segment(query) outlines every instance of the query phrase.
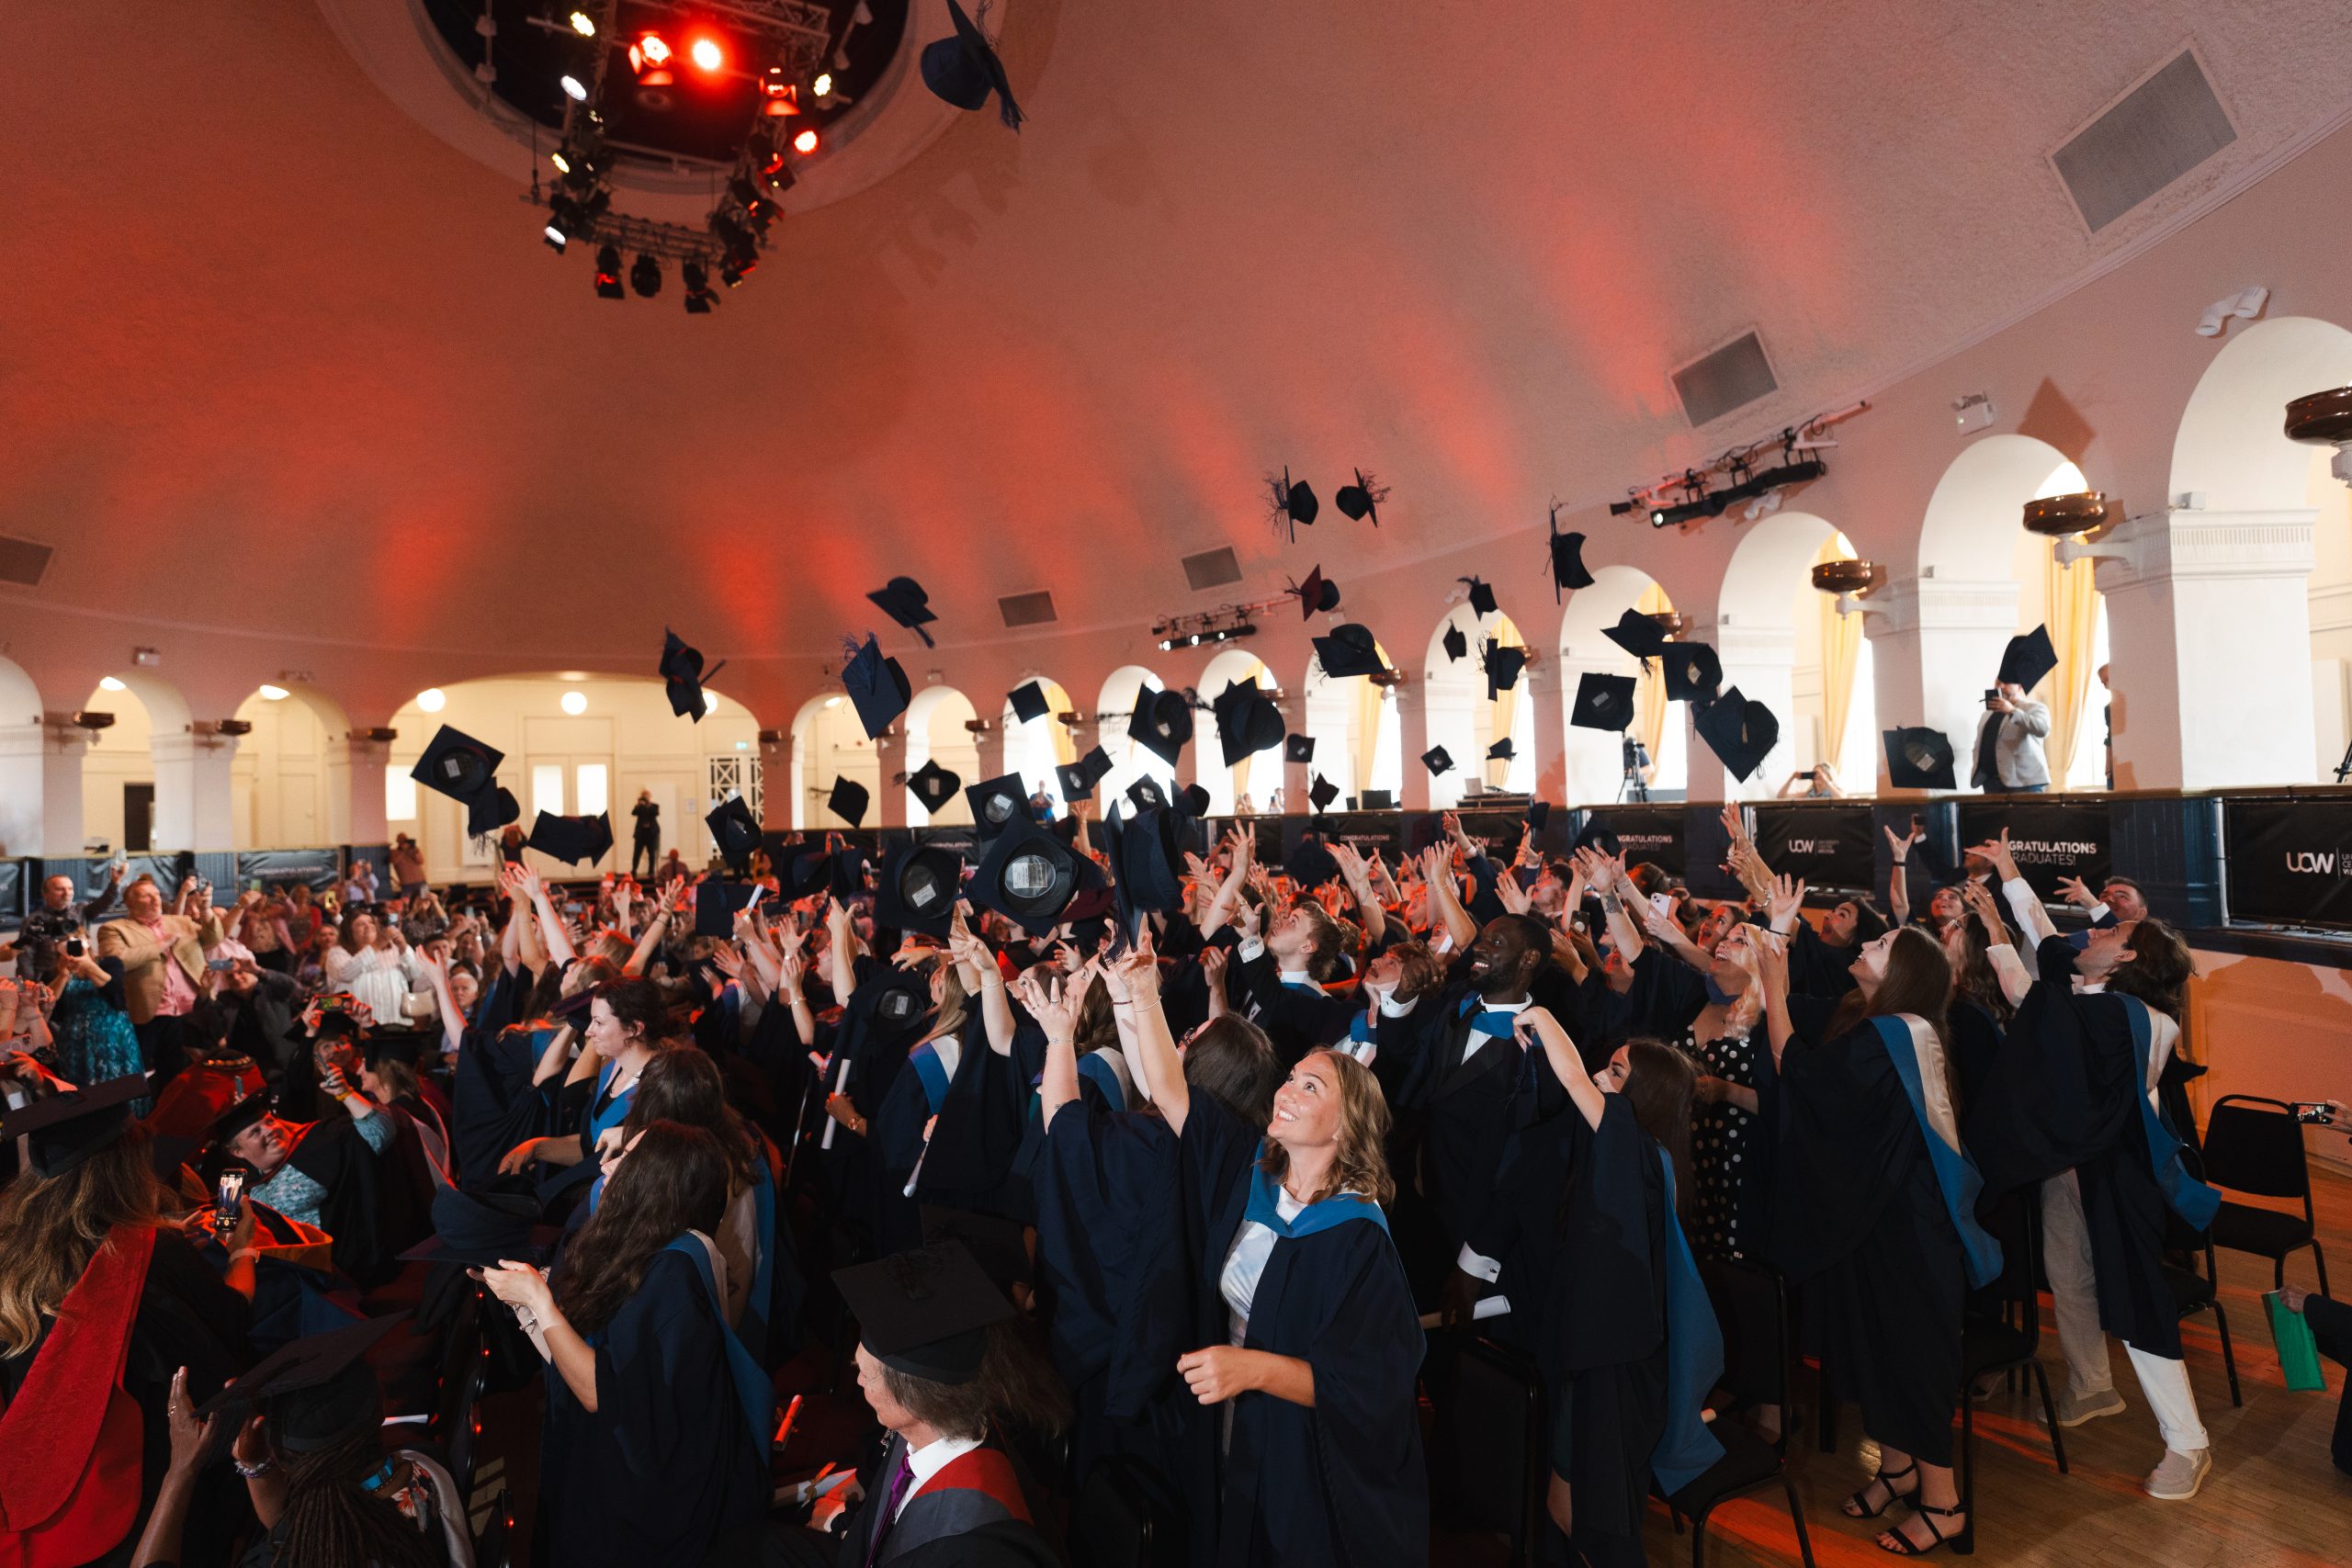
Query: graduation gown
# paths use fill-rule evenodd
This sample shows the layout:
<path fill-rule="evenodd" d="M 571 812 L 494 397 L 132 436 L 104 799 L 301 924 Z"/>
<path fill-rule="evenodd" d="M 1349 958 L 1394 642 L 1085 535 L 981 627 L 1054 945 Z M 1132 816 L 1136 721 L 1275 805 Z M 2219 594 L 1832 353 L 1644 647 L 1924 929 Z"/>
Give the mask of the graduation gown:
<path fill-rule="evenodd" d="M 470 1026 L 464 1033 L 453 1076 L 452 1159 L 460 1186 L 469 1191 L 485 1190 L 499 1183 L 498 1163 L 507 1152 L 527 1139 L 545 1135 L 553 1131 L 550 1104 L 532 1082 L 537 1061 L 553 1037 L 554 1027 L 516 1027 L 494 1030 Z"/>
<path fill-rule="evenodd" d="M 548 1532 L 550 1562 L 576 1568 L 643 1568 L 649 1564 L 699 1564 L 726 1532 L 762 1517 L 768 1505 L 767 1455 L 755 1441 L 737 1388 L 726 1327 L 695 1260 L 683 1251 L 664 1249 L 652 1256 L 638 1290 L 590 1340 L 594 1349 L 598 1409 L 586 1411 L 554 1366 L 547 1366 L 541 1529 Z"/>
<path fill-rule="evenodd" d="M 896 1474 L 906 1452 L 905 1438 L 893 1435 L 842 1542 L 836 1562 L 843 1568 L 889 1564 L 900 1568 L 1056 1568 L 1059 1559 L 1034 1527 L 1012 1461 L 1001 1450 L 984 1446 L 954 1458 L 909 1495 L 876 1551 L 872 1539 L 882 1527 L 889 1477 Z"/>
<path fill-rule="evenodd" d="M 1283 982 L 1272 952 L 1261 949 L 1257 957 L 1238 964 L 1252 1020 L 1266 1032 L 1285 1069 L 1317 1049 L 1331 1046 L 1347 1038 L 1351 1019 L 1361 1004 L 1346 997 L 1329 995 L 1308 985 Z"/>
<path fill-rule="evenodd" d="M 1255 1391 L 1236 1397 L 1222 1469 L 1216 1561 L 1221 1564 L 1338 1564 L 1384 1568 L 1429 1560 L 1428 1488 L 1418 1422 L 1415 1384 L 1425 1348 L 1409 1287 L 1376 1209 L 1351 1200 L 1333 1200 L 1349 1213 L 1328 1226 L 1311 1221 L 1318 1203 L 1292 1222 L 1298 1233 L 1277 1239 L 1254 1292 L 1244 1348 L 1306 1360 L 1313 1370 L 1317 1404 L 1308 1409 Z M 1180 1141 L 1200 1201 L 1202 1309 L 1195 1344 L 1227 1344 L 1227 1314 L 1217 1281 L 1250 1204 L 1261 1134 L 1207 1094 L 1195 1094 Z"/>
<path fill-rule="evenodd" d="M 1401 1100 L 1419 1122 L 1420 1132 L 1414 1168 L 1420 1204 L 1431 1212 L 1434 1226 L 1407 1221 L 1406 1261 L 1417 1287 L 1424 1296 L 1442 1280 L 1490 1203 L 1510 1124 L 1512 1100 L 1525 1075 L 1525 1053 L 1511 1033 L 1505 1015 L 1487 1015 L 1476 991 L 1462 986 L 1443 993 L 1432 1048 L 1424 1050 Z"/>
<path fill-rule="evenodd" d="M 911 1048 L 872 1122 L 870 1140 L 879 1166 L 875 1203 L 878 1251 L 884 1254 L 922 1246 L 919 1208 L 922 1202 L 987 1213 L 1005 1213 L 1006 1189 L 1022 1139 L 1022 1111 L 1027 1092 L 1010 1056 L 1000 1057 L 989 1045 L 984 1021 L 975 1013 L 962 1032 L 955 1071 L 950 1076 L 931 1043 Z M 927 1122 L 933 1125 L 927 1146 L 923 1131 Z"/>

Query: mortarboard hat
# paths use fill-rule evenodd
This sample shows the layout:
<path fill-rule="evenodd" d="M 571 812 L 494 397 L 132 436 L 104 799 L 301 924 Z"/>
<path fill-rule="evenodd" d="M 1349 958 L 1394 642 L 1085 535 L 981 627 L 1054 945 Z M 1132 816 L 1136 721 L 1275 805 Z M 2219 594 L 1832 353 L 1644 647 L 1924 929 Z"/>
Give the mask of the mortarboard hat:
<path fill-rule="evenodd" d="M 844 903 L 866 891 L 867 860 L 863 852 L 854 845 L 841 844 L 826 856 L 828 891 Z"/>
<path fill-rule="evenodd" d="M 1297 597 L 1301 604 L 1302 619 L 1309 619 L 1317 611 L 1328 612 L 1338 608 L 1340 597 L 1338 584 L 1323 578 L 1318 566 L 1312 569 L 1304 581 L 1291 587 L 1286 591 Z"/>
<path fill-rule="evenodd" d="M 1212 705 L 1224 761 L 1229 766 L 1282 742 L 1284 725 L 1281 710 L 1255 682 L 1231 682 Z"/>
<path fill-rule="evenodd" d="M 1531 833 L 1541 832 L 1548 823 L 1551 807 L 1549 801 L 1538 799 L 1531 801 L 1524 819 Z"/>
<path fill-rule="evenodd" d="M 1329 633 L 1311 639 L 1325 675 L 1334 680 L 1354 676 L 1385 674 L 1388 669 L 1378 649 L 1376 640 L 1369 628 L 1358 623 L 1343 623 Z"/>
<path fill-rule="evenodd" d="M 1484 649 L 1483 666 L 1487 678 L 1490 698 L 1515 687 L 1529 660 L 1527 649 L 1521 646 L 1502 644 L 1498 639 L 1487 639 Z"/>
<path fill-rule="evenodd" d="M 1169 804 L 1166 794 L 1159 781 L 1151 775 L 1144 774 L 1132 781 L 1125 792 L 1125 796 L 1138 812 L 1162 808 Z"/>
<path fill-rule="evenodd" d="M 489 791 L 467 803 L 467 833 L 472 837 L 481 837 L 494 832 L 517 820 L 521 815 L 519 803 L 511 792 L 502 786 L 493 785 Z"/>
<path fill-rule="evenodd" d="M 924 626 L 937 618 L 929 608 L 927 592 L 911 577 L 899 576 L 890 579 L 883 589 L 869 592 L 866 597 L 901 626 L 915 630 L 926 647 L 936 647 L 933 638 Z"/>
<path fill-rule="evenodd" d="M 526 842 L 528 847 L 567 864 L 600 862 L 612 847 L 613 838 L 608 814 L 601 813 L 592 817 L 564 817 L 540 811 Z"/>
<path fill-rule="evenodd" d="M 1695 728 L 1735 778 L 1744 781 L 1755 772 L 1778 740 L 1779 729 L 1777 719 L 1763 703 L 1744 697 L 1735 685 L 1698 713 Z"/>
<path fill-rule="evenodd" d="M 909 969 L 894 967 L 873 983 L 872 1015 L 887 1028 L 902 1031 L 919 1025 L 932 1007 L 929 987 L 929 964 Z"/>
<path fill-rule="evenodd" d="M 410 773 L 413 780 L 468 807 L 468 835 L 478 837 L 496 830 L 519 818 L 521 808 L 511 793 L 496 784 L 496 771 L 504 754 L 446 724 L 438 729 Z"/>
<path fill-rule="evenodd" d="M 1715 649 L 1706 643 L 1670 643 L 1661 653 L 1665 690 L 1668 700 L 1702 705 L 1713 700 L 1722 682 L 1721 663 Z"/>
<path fill-rule="evenodd" d="M 898 660 L 882 654 L 876 637 L 871 632 L 842 670 L 842 682 L 855 708 L 867 738 L 878 738 L 897 716 L 905 711 L 910 700 L 910 684 Z"/>
<path fill-rule="evenodd" d="M 1615 856 L 1622 852 L 1622 841 L 1608 823 L 1589 814 L 1574 840 L 1572 847 L 1576 849 L 1593 848 L 1607 855 Z"/>
<path fill-rule="evenodd" d="M 1130 918 L 1133 910 L 1171 910 L 1182 906 L 1181 864 L 1170 854 L 1167 837 L 1162 830 L 1165 813 L 1159 807 L 1140 807 L 1132 818 L 1121 821 L 1115 809 L 1105 824 L 1114 870 L 1115 903 L 1130 934 L 1135 931 Z"/>
<path fill-rule="evenodd" d="M 2000 683 L 2015 683 L 2030 694 L 2057 664 L 2058 660 L 2045 625 L 2008 639 L 1996 677 Z"/>
<path fill-rule="evenodd" d="M 1555 504 L 1549 520 L 1550 533 L 1548 544 L 1550 568 L 1555 584 L 1556 604 L 1563 590 L 1575 590 L 1591 586 L 1595 580 L 1582 561 L 1581 551 L 1586 536 L 1580 533 L 1561 533 L 1556 526 L 1558 505 Z"/>
<path fill-rule="evenodd" d="M 956 901 L 962 895 L 962 857 L 945 846 L 920 846 L 903 843 L 893 847 L 885 860 L 876 897 L 875 919 L 877 925 L 944 939 L 948 933 Z"/>
<path fill-rule="evenodd" d="M 132 1123 L 130 1102 L 150 1093 L 147 1075 L 138 1072 L 39 1099 L 0 1119 L 0 1138 L 27 1137 L 30 1168 L 35 1175 L 53 1178 L 74 1169 L 119 1137 Z"/>
<path fill-rule="evenodd" d="M 1026 785 L 1018 772 L 999 776 L 967 787 L 965 792 L 978 838 L 985 841 L 1012 821 L 1032 819 Z"/>
<path fill-rule="evenodd" d="M 1015 1311 L 962 1241 L 951 1240 L 834 1271 L 833 1280 L 858 1325 L 860 1340 L 868 1353 L 902 1373 L 937 1382 L 961 1386 L 978 1377 L 985 1354 L 989 1326 L 1013 1318 Z"/>
<path fill-rule="evenodd" d="M 1309 736 L 1293 734 L 1285 738 L 1285 761 L 1290 762 L 1311 763 L 1316 750 L 1316 739 Z"/>
<path fill-rule="evenodd" d="M 702 652 L 684 643 L 675 633 L 665 628 L 665 642 L 658 671 L 664 682 L 667 695 L 676 716 L 687 716 L 698 724 L 709 706 L 701 682 L 716 675 L 725 661 L 706 671 Z"/>
<path fill-rule="evenodd" d="M 1634 720 L 1635 678 L 1588 671 L 1581 676 L 1570 721 L 1571 726 L 1613 732 L 1622 731 Z"/>
<path fill-rule="evenodd" d="M 1176 803 L 1179 809 L 1184 816 L 1196 818 L 1206 815 L 1213 799 L 1204 785 L 1196 783 L 1187 786 L 1178 795 Z"/>
<path fill-rule="evenodd" d="M 1288 526 L 1292 542 L 1295 541 L 1295 527 L 1300 525 L 1312 525 L 1319 513 L 1319 503 L 1311 488 L 1304 479 L 1293 481 L 1285 466 L 1281 479 L 1268 479 L 1273 499 L 1272 512 L 1275 519 Z"/>
<path fill-rule="evenodd" d="M 735 915 L 749 905 L 760 889 L 753 883 L 707 879 L 694 886 L 694 934 L 725 939 L 732 936 Z"/>
<path fill-rule="evenodd" d="M 1474 575 L 1456 580 L 1468 585 L 1467 601 L 1475 615 L 1482 618 L 1497 614 L 1498 608 L 1492 587 L 1482 579 Z"/>
<path fill-rule="evenodd" d="M 1342 874 L 1340 863 L 1318 834 L 1309 834 L 1284 858 L 1283 870 L 1301 887 L 1312 888 L 1340 878 Z"/>
<path fill-rule="evenodd" d="M 1036 936 L 1050 933 L 1080 890 L 1081 857 L 1057 837 L 1023 817 L 1006 825 L 989 846 L 968 886 L 968 897 L 976 906 L 998 910 Z"/>
<path fill-rule="evenodd" d="M 239 1134 L 257 1124 L 270 1113 L 272 1102 L 267 1092 L 257 1092 L 243 1097 L 233 1102 L 212 1120 L 206 1130 L 206 1144 L 215 1147 L 221 1146 Z"/>
<path fill-rule="evenodd" d="M 1317 773 L 1313 779 L 1308 794 L 1314 808 L 1318 813 L 1327 809 L 1331 801 L 1337 798 L 1340 793 L 1338 787 Z"/>
<path fill-rule="evenodd" d="M 707 814 L 705 821 L 723 861 L 730 866 L 748 868 L 752 855 L 762 843 L 760 825 L 741 797 L 732 795 Z"/>
<path fill-rule="evenodd" d="M 1468 646 L 1466 634 L 1459 625 L 1449 625 L 1442 637 L 1442 645 L 1451 661 L 1457 661 L 1466 656 Z"/>
<path fill-rule="evenodd" d="M 431 1205 L 432 1236 L 398 1256 L 401 1260 L 449 1266 L 494 1267 L 503 1260 L 538 1263 L 546 1258 L 561 1234 L 559 1227 L 539 1224 L 542 1205 L 530 1195 L 512 1192 L 470 1192 L 452 1186 L 435 1190 Z"/>
<path fill-rule="evenodd" d="M 785 897 L 791 900 L 824 896 L 830 889 L 831 855 L 823 850 L 799 852 L 790 857 L 781 878 Z"/>
<path fill-rule="evenodd" d="M 401 1030 L 368 1032 L 357 1037 L 362 1060 L 371 1068 L 385 1061 L 392 1061 L 414 1069 L 422 1064 L 427 1037 L 419 1032 Z M 437 1050 L 442 1042 L 437 1037 L 431 1042 Z"/>
<path fill-rule="evenodd" d="M 1950 740 L 1941 731 L 1923 727 L 1901 727 L 1882 732 L 1891 787 L 1917 789 L 1957 789 L 1953 750 Z"/>
<path fill-rule="evenodd" d="M 1667 643 L 1664 628 L 1655 617 L 1629 608 L 1623 613 L 1618 624 L 1602 631 L 1606 637 L 1638 659 L 1645 660 L 1661 655 Z"/>
<path fill-rule="evenodd" d="M 831 786 L 827 805 L 829 810 L 853 828 L 860 826 L 871 801 L 870 792 L 860 783 L 838 774 Z"/>
<path fill-rule="evenodd" d="M 1340 487 L 1334 493 L 1334 503 L 1344 515 L 1358 521 L 1369 519 L 1374 527 L 1378 526 L 1377 503 L 1388 497 L 1388 488 L 1378 484 L 1375 478 L 1357 468 L 1353 471 L 1354 484 Z"/>
<path fill-rule="evenodd" d="M 984 107 L 991 91 L 998 96 L 1003 124 L 1017 130 L 1024 117 L 1011 94 L 1010 84 L 1000 58 L 983 32 L 955 0 L 947 0 L 956 32 L 924 45 L 919 65 L 925 85 L 933 95 L 961 109 L 972 111 Z"/>
<path fill-rule="evenodd" d="M 1449 753 L 1443 746 L 1437 746 L 1423 753 L 1420 759 L 1432 776 L 1440 776 L 1450 771 L 1453 764 Z"/>
<path fill-rule="evenodd" d="M 924 1244 L 928 1247 L 955 1242 L 963 1245 L 995 1284 L 1009 1292 L 1012 1285 L 1027 1283 L 1033 1276 L 1022 1224 L 1001 1216 L 925 1203 L 919 1206 Z"/>
<path fill-rule="evenodd" d="M 1033 680 L 1008 693 L 1008 702 L 1019 722 L 1026 723 L 1046 716 L 1050 710 L 1050 703 L 1039 681 Z"/>
<path fill-rule="evenodd" d="M 937 814 L 962 786 L 960 776 L 941 767 L 934 758 L 927 761 L 906 780 L 907 787 L 930 813 Z"/>
<path fill-rule="evenodd" d="M 382 1397 L 375 1372 L 364 1359 L 372 1348 L 410 1315 L 404 1311 L 386 1316 L 363 1318 L 330 1332 L 297 1339 L 279 1348 L 198 1408 L 198 1416 L 212 1416 L 233 1404 L 274 1403 L 273 1440 L 284 1450 L 299 1453 L 327 1450 L 359 1431 L 381 1425 Z"/>
<path fill-rule="evenodd" d="M 1066 801 L 1075 802 L 1090 796 L 1102 778 L 1108 774 L 1114 764 L 1099 744 L 1074 762 L 1058 766 L 1055 772 Z"/>
<path fill-rule="evenodd" d="M 1508 761 L 1515 758 L 1515 745 L 1510 738 L 1507 737 L 1495 742 L 1490 746 L 1487 754 L 1488 760 L 1498 760 Z"/>
<path fill-rule="evenodd" d="M 1171 765 L 1176 763 L 1183 747 L 1193 737 L 1193 728 L 1191 705 L 1182 693 L 1140 686 L 1129 721 L 1129 737 Z"/>

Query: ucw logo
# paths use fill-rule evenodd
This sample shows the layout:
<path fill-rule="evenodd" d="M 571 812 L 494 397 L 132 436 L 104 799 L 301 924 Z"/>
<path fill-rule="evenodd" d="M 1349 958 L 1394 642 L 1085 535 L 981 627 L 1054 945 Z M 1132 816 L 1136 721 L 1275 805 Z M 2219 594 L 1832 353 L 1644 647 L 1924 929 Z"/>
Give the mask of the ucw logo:
<path fill-rule="evenodd" d="M 2293 873 L 2334 875 L 2337 869 L 2338 852 L 2287 852 L 2284 856 L 2288 870 Z"/>
<path fill-rule="evenodd" d="M 1798 854 L 1831 854 L 1836 852 L 1838 844 L 1837 840 L 1792 839 L 1787 841 L 1788 852 Z"/>

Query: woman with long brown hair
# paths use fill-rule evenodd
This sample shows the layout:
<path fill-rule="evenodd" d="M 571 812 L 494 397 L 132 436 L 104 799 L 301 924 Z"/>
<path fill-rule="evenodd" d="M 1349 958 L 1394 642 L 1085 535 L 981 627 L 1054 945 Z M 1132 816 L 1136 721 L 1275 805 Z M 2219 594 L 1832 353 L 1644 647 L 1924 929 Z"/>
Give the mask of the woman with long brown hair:
<path fill-rule="evenodd" d="M 1951 965 L 1938 941 L 1913 928 L 1901 928 L 1861 945 L 1850 969 L 1858 987 L 1835 1003 L 1789 996 L 1786 951 L 1775 938 L 1761 938 L 1758 952 L 1774 1072 L 1764 1084 L 1765 1122 L 1779 1130 L 1774 1259 L 1820 1306 L 1826 1373 L 1838 1393 L 1856 1398 L 1880 1454 L 1878 1473 L 1841 1506 L 1849 1518 L 1874 1518 L 1895 1501 L 1908 1504 L 1911 1517 L 1875 1538 L 1881 1550 L 1909 1557 L 1949 1541 L 1959 1554 L 1973 1551 L 1973 1536 L 1951 1472 L 1951 1420 L 1959 1382 L 1964 1293 L 1999 1273 L 1999 1249 L 1973 1218 L 1982 1182 L 1961 1145 L 1943 1021 L 1952 987 Z"/>
<path fill-rule="evenodd" d="M 505 1263 L 481 1275 L 492 1292 L 524 1316 L 548 1361 L 542 1461 L 542 1518 L 550 1562 L 622 1568 L 654 1562 L 701 1562 L 722 1534 L 763 1514 L 767 1504 L 766 1438 L 772 1425 L 772 1387 L 726 1327 L 715 1235 L 723 1220 L 729 1182 L 727 1150 L 714 1133 L 658 1121 L 638 1133 L 615 1168 L 596 1212 L 569 1247 L 551 1278 L 524 1264 Z"/>

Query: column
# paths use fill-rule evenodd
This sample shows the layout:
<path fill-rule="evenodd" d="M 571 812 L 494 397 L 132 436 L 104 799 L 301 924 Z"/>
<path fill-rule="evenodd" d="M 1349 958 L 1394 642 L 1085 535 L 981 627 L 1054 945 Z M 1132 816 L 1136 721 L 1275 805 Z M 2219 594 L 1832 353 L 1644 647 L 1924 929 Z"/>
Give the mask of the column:
<path fill-rule="evenodd" d="M 1430 748 L 1429 706 L 1430 697 L 1425 678 L 1408 673 L 1394 689 L 1399 729 L 1402 783 L 1399 805 L 1403 809 L 1426 811 L 1431 807 L 1431 778 L 1419 758 Z M 1375 737 L 1361 737 L 1360 744 L 1369 747 L 1375 743 Z"/>
<path fill-rule="evenodd" d="M 875 741 L 876 751 L 878 796 L 867 819 L 868 824 L 885 828 L 905 828 L 908 824 L 908 805 L 910 797 L 899 775 L 907 771 L 907 740 L 902 720 L 895 722 Z"/>
<path fill-rule="evenodd" d="M 82 778 L 84 760 L 91 741 L 91 733 L 75 727 L 62 715 L 44 722 L 40 766 L 39 850 L 47 857 L 68 858 L 82 855 L 86 838 Z"/>
<path fill-rule="evenodd" d="M 42 724 L 37 721 L 0 726 L 0 857 L 12 858 L 69 852 L 64 846 L 48 850 L 44 829 L 46 759 Z M 75 761 L 74 788 L 77 833 L 71 852 L 78 853 L 79 789 L 77 755 Z"/>
<path fill-rule="evenodd" d="M 1973 772 L 1977 736 L 1984 717 L 1984 691 L 1994 683 L 2007 640 L 2017 632 L 2019 585 L 2014 579 L 1964 580 L 1937 578 L 1929 567 L 1919 577 L 1889 583 L 1863 603 L 1883 610 L 1866 615 L 1865 629 L 1871 641 L 1878 719 L 1882 729 L 1917 725 L 1941 731 L 1952 745 L 1957 784 L 1964 788 Z M 1888 789 L 1883 747 L 1879 749 L 1876 775 L 1880 792 Z"/>
<path fill-rule="evenodd" d="M 1439 685 L 1409 681 L 1398 692 L 1401 726 L 1404 691 L 1415 690 L 1419 735 L 1406 737 L 1406 774 L 1408 784 L 1418 776 L 1428 807 L 1453 806 L 1464 796 L 1467 779 L 1481 774 L 1484 752 L 1476 744 L 1474 707 L 1484 697 L 1483 675 L 1466 684 L 1455 680 Z M 1420 754 L 1438 744 L 1445 745 L 1454 767 L 1442 777 L 1433 777 L 1419 761 Z"/>
<path fill-rule="evenodd" d="M 369 739 L 364 732 L 356 731 L 326 744 L 326 763 L 328 779 L 326 830 L 329 843 L 356 845 L 387 844 L 390 840 L 384 784 L 390 755 L 390 743 Z"/>
<path fill-rule="evenodd" d="M 2311 782 L 2315 771 L 2307 592 L 2312 559 L 2312 509 L 2219 512 L 2177 507 L 2131 519 L 2096 544 L 2066 553 L 2092 555 L 2109 616 L 2118 788 L 2198 789 Z"/>
<path fill-rule="evenodd" d="M 233 849 L 232 767 L 238 744 L 233 736 L 184 734 L 154 736 L 150 743 L 156 772 L 154 842 L 158 851 L 228 852 Z"/>
<path fill-rule="evenodd" d="M 1683 722 L 1690 725 L 1687 798 L 1699 803 L 1769 797 L 1792 769 L 1793 750 L 1787 731 L 1793 722 L 1793 629 L 1787 626 L 1738 624 L 1727 617 L 1719 619 L 1712 632 L 1695 625 L 1686 636 L 1694 640 L 1713 640 L 1723 668 L 1723 692 L 1727 694 L 1736 687 L 1743 699 L 1763 703 L 1781 724 L 1782 737 L 1744 781 L 1734 778 L 1697 730 L 1692 710 L 1685 704 Z"/>
<path fill-rule="evenodd" d="M 763 729 L 759 744 L 762 770 L 760 815 L 764 831 L 787 832 L 792 829 L 792 799 L 795 773 L 795 748 L 791 729 Z"/>

